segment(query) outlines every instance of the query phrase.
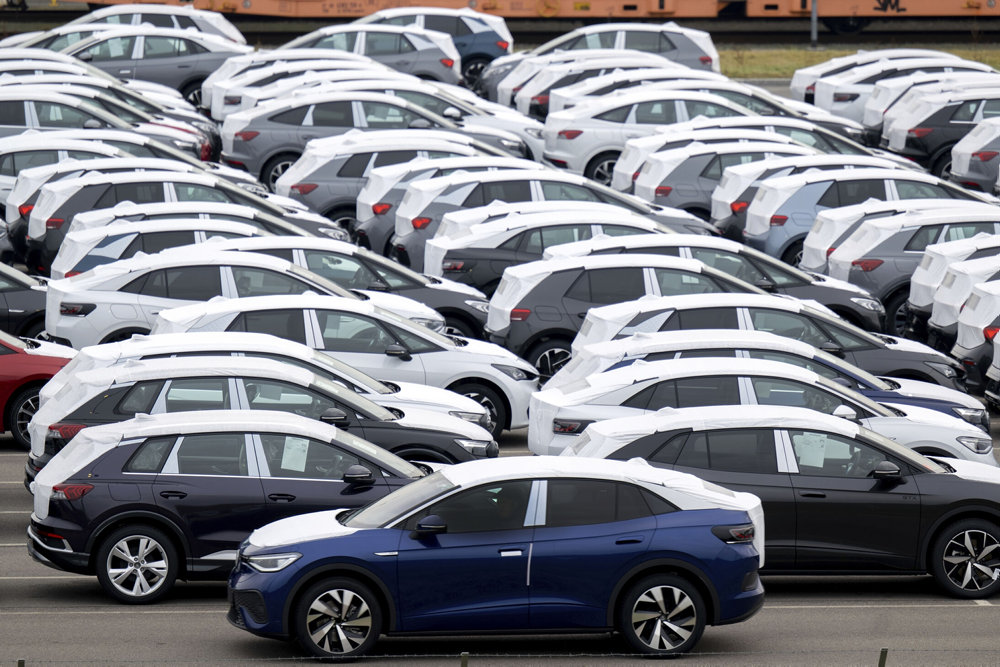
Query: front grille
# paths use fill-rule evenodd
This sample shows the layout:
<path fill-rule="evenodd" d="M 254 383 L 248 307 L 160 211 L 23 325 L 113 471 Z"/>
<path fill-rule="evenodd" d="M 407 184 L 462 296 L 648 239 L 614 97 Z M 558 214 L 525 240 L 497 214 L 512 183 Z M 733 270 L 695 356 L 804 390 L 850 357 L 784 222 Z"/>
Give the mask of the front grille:
<path fill-rule="evenodd" d="M 237 607 L 231 606 L 227 613 L 227 620 L 232 624 L 242 629 L 247 629 L 243 621 L 241 614 L 239 614 Z"/>
<path fill-rule="evenodd" d="M 243 591 L 231 591 L 232 600 L 231 601 L 232 605 L 230 611 L 230 620 L 238 625 L 242 625 L 242 616 L 237 612 L 238 608 L 243 608 L 253 621 L 258 624 L 264 624 L 268 621 L 266 606 L 260 592 L 255 590 L 249 590 Z"/>

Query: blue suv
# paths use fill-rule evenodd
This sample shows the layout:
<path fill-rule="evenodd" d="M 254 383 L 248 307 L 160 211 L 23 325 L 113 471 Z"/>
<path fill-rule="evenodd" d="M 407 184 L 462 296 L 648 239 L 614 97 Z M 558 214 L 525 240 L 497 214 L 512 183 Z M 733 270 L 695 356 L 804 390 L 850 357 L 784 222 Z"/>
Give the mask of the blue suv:
<path fill-rule="evenodd" d="M 691 475 L 651 467 L 643 461 L 620 462 L 568 457 L 513 457 L 451 466 L 406 486 L 360 510 L 333 510 L 281 520 L 256 530 L 241 547 L 237 564 L 229 578 L 230 623 L 257 635 L 296 640 L 314 657 L 352 658 L 369 652 L 381 634 L 552 631 L 620 631 L 635 652 L 663 656 L 688 651 L 696 644 L 706 626 L 734 623 L 751 617 L 764 603 L 759 575 L 764 527 L 760 500 L 752 494 L 730 492 Z"/>

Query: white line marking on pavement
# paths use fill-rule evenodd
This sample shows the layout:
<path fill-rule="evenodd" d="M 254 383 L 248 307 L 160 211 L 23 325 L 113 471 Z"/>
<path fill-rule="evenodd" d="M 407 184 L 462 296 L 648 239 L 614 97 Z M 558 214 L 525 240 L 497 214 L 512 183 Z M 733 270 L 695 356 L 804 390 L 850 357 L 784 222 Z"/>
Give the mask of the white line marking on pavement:
<path fill-rule="evenodd" d="M 115 615 L 146 615 L 165 614 L 169 615 L 192 614 L 210 614 L 217 615 L 227 607 L 221 606 L 217 608 L 203 610 L 189 609 L 173 610 L 145 610 L 141 611 L 133 610 L 105 610 L 93 607 L 79 610 L 47 611 L 14 611 L 10 612 L 4 611 L 0 612 L 0 617 L 16 615 L 21 616 L 46 615 L 108 614 Z"/>
<path fill-rule="evenodd" d="M 32 514 L 31 510 L 23 510 L 17 511 L 9 510 L 7 511 L 0 511 L 0 514 Z"/>
<path fill-rule="evenodd" d="M 837 604 L 795 605 L 766 604 L 764 608 L 769 610 L 774 609 L 788 610 L 807 609 L 866 609 L 907 608 L 948 607 L 953 608 L 963 606 L 969 606 L 962 601 L 956 601 L 953 603 L 911 603 L 889 604 L 845 604 L 841 605 Z M 992 607 L 994 605 L 987 603 L 987 605 Z M 982 601 L 972 601 L 977 603 Z"/>
<path fill-rule="evenodd" d="M 976 604 L 980 606 L 993 606 L 992 603 L 987 600 L 981 599 L 980 599 L 972 601 Z"/>
<path fill-rule="evenodd" d="M 23 487 L 23 481 L 0 481 L 0 485 L 22 485 Z"/>
<path fill-rule="evenodd" d="M 25 546 L 25 542 L 20 542 L 22 543 L 10 543 L 0 544 L 0 547 L 23 547 Z"/>

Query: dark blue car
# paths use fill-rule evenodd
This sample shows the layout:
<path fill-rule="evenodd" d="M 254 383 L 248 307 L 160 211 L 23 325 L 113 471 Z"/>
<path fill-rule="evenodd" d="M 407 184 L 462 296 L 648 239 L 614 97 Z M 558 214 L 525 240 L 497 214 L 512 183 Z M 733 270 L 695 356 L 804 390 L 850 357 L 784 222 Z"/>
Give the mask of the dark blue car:
<path fill-rule="evenodd" d="M 238 562 L 229 579 L 230 623 L 257 635 L 296 640 L 314 656 L 346 658 L 366 654 L 381 634 L 436 632 L 620 631 L 635 652 L 659 655 L 685 652 L 696 644 L 705 626 L 733 623 L 750 618 L 763 604 L 763 590 L 757 574 L 762 554 L 763 514 L 757 496 L 727 491 L 687 474 L 654 468 L 642 461 L 619 462 L 567 457 L 512 457 L 448 466 L 358 511 L 338 510 L 294 517 L 257 529 L 241 547 Z"/>

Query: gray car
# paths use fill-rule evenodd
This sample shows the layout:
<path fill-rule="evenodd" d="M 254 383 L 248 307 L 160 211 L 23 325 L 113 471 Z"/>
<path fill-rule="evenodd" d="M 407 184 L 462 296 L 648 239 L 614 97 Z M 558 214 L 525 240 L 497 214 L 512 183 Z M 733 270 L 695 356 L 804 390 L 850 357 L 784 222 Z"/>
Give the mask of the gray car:
<path fill-rule="evenodd" d="M 483 206 L 493 201 L 510 202 L 545 200 L 586 201 L 613 204 L 661 222 L 678 231 L 708 234 L 711 226 L 686 212 L 648 204 L 635 197 L 618 192 L 584 177 L 560 171 L 501 170 L 490 173 L 468 174 L 457 173 L 449 176 L 411 184 L 396 214 L 395 238 L 390 255 L 405 265 L 421 272 L 423 266 L 424 244 L 436 231 L 444 214 L 459 209 Z"/>
<path fill-rule="evenodd" d="M 975 128 L 951 148 L 951 167 L 947 178 L 968 188 L 992 193 L 1000 174 L 1000 118 L 986 118 L 977 124 Z"/>
<path fill-rule="evenodd" d="M 342 93 L 332 92 L 309 93 L 263 104 L 258 107 L 228 115 L 222 127 L 223 162 L 260 175 L 261 182 L 272 188 L 285 169 L 301 155 L 308 140 L 343 134 L 353 129 L 365 130 L 414 128 L 456 131 L 460 129 L 454 123 L 404 99 L 382 93 L 355 91 Z M 524 144 L 513 134 L 482 127 L 480 131 L 466 133 L 493 143 L 509 143 L 511 148 L 523 152 Z"/>
<path fill-rule="evenodd" d="M 419 77 L 453 84 L 461 82 L 461 57 L 447 34 L 432 30 L 427 30 L 413 25 L 399 26 L 380 24 L 344 24 L 325 27 L 294 39 L 280 48 L 326 48 L 362 54 L 402 72 L 412 74 Z"/>
<path fill-rule="evenodd" d="M 74 56 L 122 79 L 141 79 L 161 84 L 177 90 L 191 103 L 197 105 L 200 99 L 202 82 L 229 57 L 250 52 L 252 48 L 227 39 L 193 31 L 136 26 L 108 33 L 101 33 L 64 49 L 63 53 Z"/>
<path fill-rule="evenodd" d="M 121 25 L 139 25 L 146 24 L 161 28 L 189 29 L 220 36 L 242 44 L 246 43 L 244 36 L 224 15 L 218 12 L 196 9 L 192 6 L 175 6 L 159 4 L 119 4 L 99 8 L 85 15 L 69 21 L 66 25 L 96 24 Z"/>

